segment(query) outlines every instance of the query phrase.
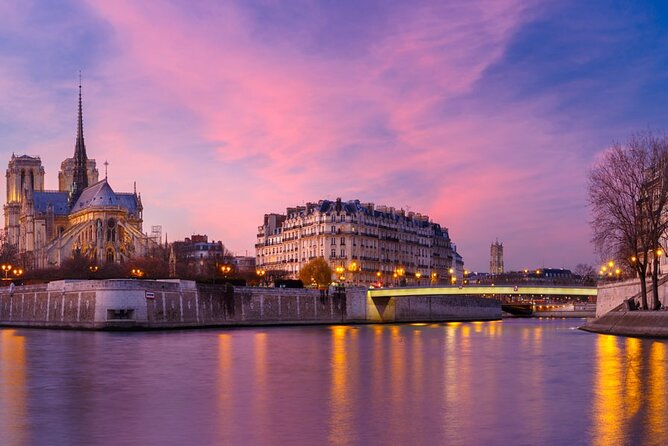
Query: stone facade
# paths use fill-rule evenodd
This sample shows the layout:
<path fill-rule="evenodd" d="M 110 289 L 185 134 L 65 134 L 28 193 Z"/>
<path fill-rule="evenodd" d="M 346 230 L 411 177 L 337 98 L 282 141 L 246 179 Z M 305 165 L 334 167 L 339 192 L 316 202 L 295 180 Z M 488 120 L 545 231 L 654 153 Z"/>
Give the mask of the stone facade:
<path fill-rule="evenodd" d="M 490 274 L 496 275 L 504 273 L 503 252 L 503 244 L 497 241 L 491 245 L 490 252 Z"/>
<path fill-rule="evenodd" d="M 219 266 L 225 265 L 231 265 L 233 261 L 231 254 L 225 248 L 222 241 L 209 241 L 207 235 L 195 234 L 182 241 L 176 241 L 171 245 L 175 256 L 175 261 L 182 263 L 192 272 L 199 274 L 210 273 L 214 275 Z"/>
<path fill-rule="evenodd" d="M 362 203 L 357 200 L 345 202 L 338 199 L 334 201 L 325 200 L 287 209 L 286 214 L 265 214 L 263 225 L 258 228 L 256 251 L 256 267 L 269 271 L 286 271 L 290 277 L 296 278 L 301 268 L 308 262 L 318 257 L 323 257 L 333 269 L 343 268 L 341 275 L 346 283 L 365 284 L 376 282 L 390 283 L 427 284 L 441 281 L 449 283 L 451 267 L 458 278 L 463 276 L 463 260 L 449 236 L 448 229 L 430 221 L 428 216 L 384 206 L 376 206 L 372 203 Z"/>
<path fill-rule="evenodd" d="M 115 193 L 105 178 L 99 182 L 95 160 L 87 158 L 83 134 L 83 122 L 80 90 L 78 125 L 74 156 L 62 162 L 59 177 L 59 190 L 45 190 L 44 185 L 44 169 L 40 158 L 26 155 L 17 156 L 12 154 L 6 174 L 7 186 L 7 200 L 4 211 L 7 242 L 17 247 L 20 262 L 23 267 L 32 269 L 58 266 L 78 252 L 90 258 L 92 262 L 121 262 L 134 256 L 144 256 L 150 247 L 151 241 L 142 231 L 143 209 L 140 196 L 136 193 Z"/>

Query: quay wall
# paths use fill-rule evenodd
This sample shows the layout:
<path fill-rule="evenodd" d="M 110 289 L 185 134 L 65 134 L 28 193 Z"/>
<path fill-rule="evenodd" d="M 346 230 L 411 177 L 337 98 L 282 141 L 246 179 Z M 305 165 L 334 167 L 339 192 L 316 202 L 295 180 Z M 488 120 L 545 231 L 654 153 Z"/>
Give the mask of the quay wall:
<path fill-rule="evenodd" d="M 12 289 L 7 288 L 0 290 L 0 325 L 17 326 L 89 329 L 136 329 L 291 324 L 320 324 L 483 320 L 501 319 L 500 305 L 493 300 L 470 296 L 410 296 L 382 298 L 372 298 L 365 288 L 350 288 L 341 293 L 330 293 L 324 296 L 319 290 L 235 287 L 222 285 L 204 285 L 182 280 L 141 280 L 120 279 L 104 280 L 57 281 L 41 285 L 18 286 Z"/>
<path fill-rule="evenodd" d="M 640 293 L 640 283 L 639 279 L 632 279 L 621 282 L 616 282 L 600 286 L 598 288 L 596 311 L 596 317 L 600 317 L 604 315 L 620 305 L 627 299 Z M 659 284 L 659 299 L 664 307 L 668 304 L 668 289 L 665 284 Z M 647 280 L 648 302 L 651 302 L 651 280 Z"/>
<path fill-rule="evenodd" d="M 584 326 L 580 327 L 583 330 L 603 334 L 608 334 L 624 336 L 662 338 L 668 338 L 668 311 L 611 311 L 596 319 L 587 322 Z"/>

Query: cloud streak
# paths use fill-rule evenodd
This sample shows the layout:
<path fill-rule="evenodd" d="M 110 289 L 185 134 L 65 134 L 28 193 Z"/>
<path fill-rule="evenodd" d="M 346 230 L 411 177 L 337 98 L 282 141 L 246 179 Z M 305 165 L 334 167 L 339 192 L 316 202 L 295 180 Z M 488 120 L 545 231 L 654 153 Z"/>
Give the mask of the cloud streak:
<path fill-rule="evenodd" d="M 262 214 L 319 198 L 357 198 L 419 211 L 448 227 L 469 267 L 486 270 L 490 243 L 497 238 L 505 242 L 509 267 L 566 266 L 593 259 L 588 239 L 585 187 L 587 166 L 594 153 L 638 123 L 609 108 L 598 114 L 591 112 L 606 101 L 621 110 L 638 90 L 658 81 L 644 66 L 658 67 L 663 62 L 636 56 L 646 63 L 616 79 L 595 64 L 605 60 L 625 40 L 604 38 L 610 26 L 589 31 L 579 28 L 581 7 L 575 2 L 556 7 L 542 1 L 398 2 L 257 2 L 88 2 L 85 7 L 68 3 L 56 15 L 69 20 L 48 20 L 51 12 L 23 2 L 3 5 L 3 32 L 13 43 L 30 34 L 30 25 L 41 25 L 25 44 L 0 45 L 0 92 L 8 99 L 0 114 L 8 131 L 4 146 L 43 155 L 53 187 L 59 161 L 70 154 L 73 141 L 74 78 L 78 64 L 84 63 L 86 136 L 91 157 L 110 161 L 110 179 L 115 189 L 128 190 L 135 179 L 143 194 L 146 224 L 162 224 L 172 239 L 203 231 L 239 253 L 251 251 Z M 55 72 L 39 72 L 37 59 L 57 60 L 61 56 L 68 62 Z M 571 41 L 552 34 L 565 22 L 571 25 Z M 610 13 L 600 17 L 619 29 L 619 18 Z M 612 100 L 597 94 L 597 88 L 618 92 Z M 645 23 L 649 18 L 637 13 L 633 19 Z M 34 116 L 45 124 L 35 130 Z M 588 42 L 583 49 L 577 49 L 578 39 Z M 625 122 L 610 131 L 610 123 Z M 633 34 L 631 25 L 621 30 Z"/>

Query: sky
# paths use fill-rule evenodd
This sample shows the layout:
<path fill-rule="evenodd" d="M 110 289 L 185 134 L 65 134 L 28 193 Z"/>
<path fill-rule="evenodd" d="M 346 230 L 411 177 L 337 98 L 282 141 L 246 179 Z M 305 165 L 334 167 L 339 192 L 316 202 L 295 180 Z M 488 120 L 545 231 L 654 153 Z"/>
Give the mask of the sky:
<path fill-rule="evenodd" d="M 60 162 L 74 153 L 79 69 L 83 79 L 84 128 L 88 157 L 96 159 L 102 176 L 106 159 L 110 184 L 116 192 L 132 191 L 135 180 L 144 205 L 144 229 L 160 224 L 171 242 L 199 232 L 222 242 L 238 255 L 253 255 L 257 229 L 266 214 L 322 199 L 358 199 L 423 213 L 447 228 L 469 270 L 488 271 L 490 246 L 496 239 L 504 244 L 505 270 L 544 267 L 572 268 L 579 263 L 599 263 L 592 247 L 587 202 L 588 173 L 595 158 L 615 141 L 623 141 L 636 131 L 665 132 L 668 121 L 668 6 L 659 1 L 501 0 L 436 1 L 350 0 L 136 1 L 0 0 L 0 162 L 14 154 L 40 155 L 46 170 L 46 189 L 56 189 Z"/>

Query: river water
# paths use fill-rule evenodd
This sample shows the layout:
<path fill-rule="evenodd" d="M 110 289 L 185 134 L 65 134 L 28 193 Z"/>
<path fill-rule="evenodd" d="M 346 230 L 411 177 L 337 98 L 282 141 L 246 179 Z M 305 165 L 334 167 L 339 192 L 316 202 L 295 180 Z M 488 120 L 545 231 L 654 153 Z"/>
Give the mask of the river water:
<path fill-rule="evenodd" d="M 665 342 L 589 334 L 575 329 L 583 320 L 517 319 L 492 322 L 388 325 L 284 327 L 125 333 L 0 329 L 0 445 L 260 445 L 264 444 L 403 445 L 441 444 L 454 445 L 590 445 L 668 445 L 668 347 Z"/>

